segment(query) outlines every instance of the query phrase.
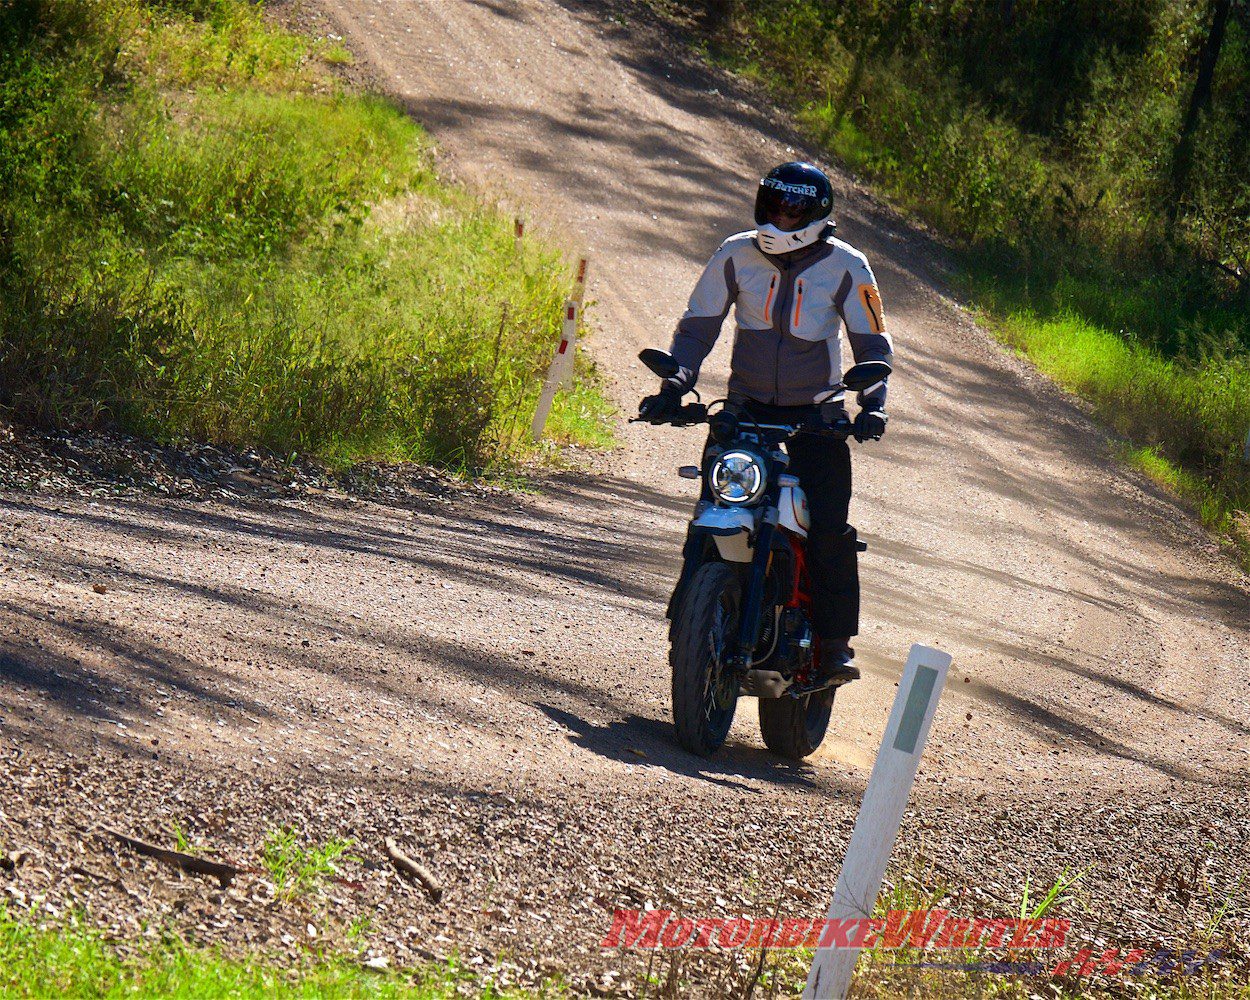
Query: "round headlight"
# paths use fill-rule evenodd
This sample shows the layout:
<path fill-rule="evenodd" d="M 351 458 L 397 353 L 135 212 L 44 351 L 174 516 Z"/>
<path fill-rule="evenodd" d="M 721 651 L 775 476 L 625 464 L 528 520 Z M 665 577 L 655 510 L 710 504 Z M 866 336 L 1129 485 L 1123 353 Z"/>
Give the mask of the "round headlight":
<path fill-rule="evenodd" d="M 767 476 L 761 460 L 749 451 L 733 450 L 724 453 L 717 458 L 709 471 L 709 486 L 714 496 L 722 502 L 735 505 L 748 504 L 758 499 L 764 492 L 767 485 Z"/>

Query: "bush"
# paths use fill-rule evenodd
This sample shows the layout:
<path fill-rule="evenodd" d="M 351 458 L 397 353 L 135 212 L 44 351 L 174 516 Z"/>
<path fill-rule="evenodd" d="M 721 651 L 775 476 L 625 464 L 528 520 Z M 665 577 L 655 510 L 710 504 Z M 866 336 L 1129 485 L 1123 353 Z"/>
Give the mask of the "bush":
<path fill-rule="evenodd" d="M 111 425 L 164 440 L 191 437 L 319 455 L 335 462 L 378 456 L 478 469 L 507 464 L 528 451 L 519 414 L 532 405 L 557 332 L 569 278 L 555 256 L 534 246 L 516 255 L 510 226 L 500 214 L 437 180 L 423 133 L 398 109 L 377 98 L 344 92 L 316 68 L 317 48 L 266 25 L 256 7 L 241 0 L 58 0 L 0 9 L 0 26 L 18 40 L 0 66 L 0 199 L 0 406 L 23 421 L 66 427 Z M 605 440 L 607 406 L 590 380 L 557 402 L 552 431 L 591 444 Z"/>

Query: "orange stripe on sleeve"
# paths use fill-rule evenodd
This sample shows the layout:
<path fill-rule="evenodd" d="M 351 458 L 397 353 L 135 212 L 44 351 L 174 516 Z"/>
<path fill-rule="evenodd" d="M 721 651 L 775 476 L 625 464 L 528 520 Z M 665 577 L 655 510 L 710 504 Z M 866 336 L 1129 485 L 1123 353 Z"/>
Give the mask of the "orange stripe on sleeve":
<path fill-rule="evenodd" d="M 868 284 L 859 285 L 859 295 L 866 314 L 872 327 L 872 333 L 883 334 L 885 330 L 883 310 L 878 288 L 874 285 Z"/>

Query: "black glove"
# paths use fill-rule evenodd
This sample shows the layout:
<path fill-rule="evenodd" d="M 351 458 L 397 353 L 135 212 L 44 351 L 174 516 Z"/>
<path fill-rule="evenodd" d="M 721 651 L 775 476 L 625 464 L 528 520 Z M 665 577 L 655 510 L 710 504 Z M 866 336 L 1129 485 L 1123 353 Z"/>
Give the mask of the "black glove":
<path fill-rule="evenodd" d="M 677 413 L 681 405 L 682 391 L 669 383 L 665 382 L 658 393 L 644 398 L 639 405 L 639 416 L 653 423 L 664 423 L 670 421 Z"/>
<path fill-rule="evenodd" d="M 887 413 L 882 409 L 865 408 L 860 411 L 854 420 L 853 429 L 854 436 L 859 443 L 870 439 L 875 440 L 879 439 L 884 435 L 888 419 Z"/>

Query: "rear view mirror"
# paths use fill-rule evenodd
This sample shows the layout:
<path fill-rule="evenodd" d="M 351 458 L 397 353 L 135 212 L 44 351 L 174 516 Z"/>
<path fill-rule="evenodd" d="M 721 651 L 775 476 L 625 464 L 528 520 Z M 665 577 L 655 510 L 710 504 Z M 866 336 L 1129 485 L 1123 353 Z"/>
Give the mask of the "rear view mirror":
<path fill-rule="evenodd" d="M 640 352 L 639 359 L 655 374 L 661 378 L 670 378 L 676 376 L 680 369 L 675 359 L 666 351 L 648 347 Z"/>
<path fill-rule="evenodd" d="M 843 385 L 848 389 L 856 392 L 865 390 L 879 383 L 888 377 L 892 371 L 892 367 L 889 363 L 882 361 L 871 361 L 856 364 L 843 375 Z"/>

